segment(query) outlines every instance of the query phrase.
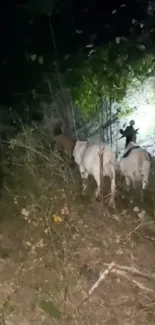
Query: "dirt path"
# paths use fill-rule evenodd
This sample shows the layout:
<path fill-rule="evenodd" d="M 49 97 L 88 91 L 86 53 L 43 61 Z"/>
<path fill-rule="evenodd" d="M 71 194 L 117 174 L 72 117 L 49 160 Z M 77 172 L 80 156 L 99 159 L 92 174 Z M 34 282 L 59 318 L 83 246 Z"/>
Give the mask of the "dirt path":
<path fill-rule="evenodd" d="M 78 199 L 69 200 L 64 191 L 60 190 L 54 198 L 46 200 L 45 206 L 28 204 L 27 199 L 15 198 L 14 202 L 1 205 L 0 240 L 0 324 L 5 325 L 56 324 L 99 325 L 103 324 L 112 325 L 129 325 L 155 324 L 155 222 L 146 217 L 141 220 L 134 211 L 131 216 L 125 209 L 122 213 L 107 212 L 105 217 L 96 203 L 85 202 Z M 83 301 L 90 289 L 112 261 L 116 264 L 105 278 L 92 293 L 89 298 Z M 61 216 L 63 221 L 58 223 L 52 221 L 52 214 Z M 142 274 L 136 275 L 134 268 Z M 149 274 L 147 279 L 143 273 Z"/>

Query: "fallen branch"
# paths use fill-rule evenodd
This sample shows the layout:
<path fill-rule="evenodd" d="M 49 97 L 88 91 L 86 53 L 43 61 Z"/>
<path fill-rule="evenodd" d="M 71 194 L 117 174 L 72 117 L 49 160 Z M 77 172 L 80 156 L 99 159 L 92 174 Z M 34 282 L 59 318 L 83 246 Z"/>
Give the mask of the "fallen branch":
<path fill-rule="evenodd" d="M 135 276 L 139 276 L 145 278 L 149 280 L 151 280 L 155 281 L 155 274 L 151 274 L 153 275 L 143 272 L 142 272 L 137 269 L 133 267 L 123 266 L 116 264 L 114 264 L 114 268 L 124 271 L 128 273 L 130 273 Z M 112 264 L 105 263 L 105 265 L 109 266 Z"/>
<path fill-rule="evenodd" d="M 101 274 L 99 278 L 91 288 L 88 293 L 88 296 L 90 296 L 93 292 L 105 278 L 111 271 L 114 267 L 115 265 L 115 263 L 113 262 L 111 263 L 110 263 L 109 267 L 102 273 Z"/>
<path fill-rule="evenodd" d="M 111 272 L 120 276 L 123 276 L 124 277 L 135 284 L 136 286 L 142 290 L 148 291 L 149 292 L 153 292 L 154 290 L 147 287 L 142 284 L 138 281 L 133 279 L 129 276 L 128 277 L 127 272 L 119 270 L 114 268 L 114 269 L 111 270 Z"/>
<path fill-rule="evenodd" d="M 89 298 L 90 296 L 99 285 L 106 277 L 111 271 L 115 265 L 115 264 L 113 261 L 103 273 L 101 273 L 100 277 L 98 279 L 88 292 L 88 294 L 80 303 L 78 307 L 82 304 L 86 302 Z"/>
<path fill-rule="evenodd" d="M 139 270 L 133 267 L 123 266 L 116 264 L 114 263 L 116 262 L 113 262 L 109 264 L 107 263 L 103 263 L 109 267 L 102 273 L 98 279 L 90 289 L 89 288 L 88 294 L 80 303 L 78 306 L 78 308 L 79 308 L 81 304 L 85 303 L 90 297 L 91 295 L 94 291 L 99 285 L 105 279 L 108 274 L 113 273 L 124 276 L 126 278 L 131 281 L 137 286 L 141 289 L 146 291 L 153 292 L 153 290 L 149 288 L 146 287 L 142 284 L 136 280 L 132 279 L 127 273 L 129 273 L 136 276 L 140 276 L 149 280 L 155 280 L 155 274 L 151 275 L 147 273 L 139 271 Z"/>
<path fill-rule="evenodd" d="M 126 240 L 130 239 L 128 238 L 132 236 L 131 235 L 137 231 L 142 224 L 141 222 L 127 235 Z"/>

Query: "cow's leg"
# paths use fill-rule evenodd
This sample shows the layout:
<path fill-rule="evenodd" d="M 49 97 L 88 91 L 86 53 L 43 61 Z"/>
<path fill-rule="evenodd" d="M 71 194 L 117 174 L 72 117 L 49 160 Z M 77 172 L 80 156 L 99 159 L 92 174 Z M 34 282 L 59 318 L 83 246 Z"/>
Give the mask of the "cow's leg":
<path fill-rule="evenodd" d="M 88 172 L 84 169 L 82 165 L 79 166 L 81 167 L 79 167 L 82 180 L 82 187 L 83 193 L 87 188 L 87 186 L 86 181 L 88 177 Z"/>
<path fill-rule="evenodd" d="M 140 197 L 142 204 L 144 200 L 144 196 L 145 190 L 148 184 L 148 179 L 149 175 L 145 174 L 147 175 L 142 175 L 142 189 L 140 193 Z"/>
<path fill-rule="evenodd" d="M 142 176 L 142 190 L 145 190 L 148 184 L 148 176 L 149 178 L 148 171 L 146 174 L 145 172 Z"/>
<path fill-rule="evenodd" d="M 142 203 L 144 199 L 144 193 L 146 188 L 148 184 L 149 177 L 150 167 L 150 162 L 146 160 L 145 159 L 143 166 L 143 170 L 141 171 L 142 181 L 142 185 L 141 198 Z"/>
<path fill-rule="evenodd" d="M 101 189 L 99 185 L 96 190 L 95 197 L 96 195 L 96 200 L 100 200 L 99 199 L 101 193 Z"/>
<path fill-rule="evenodd" d="M 115 201 L 114 203 L 115 199 L 116 187 L 115 176 L 116 176 L 115 174 L 115 170 L 112 164 L 111 169 L 111 194 L 110 198 L 109 203 L 110 206 L 115 207 Z"/>
<path fill-rule="evenodd" d="M 142 177 L 142 188 L 140 192 L 140 199 L 142 204 L 144 200 L 144 192 L 148 182 L 149 181 L 145 179 L 143 174 Z"/>
<path fill-rule="evenodd" d="M 129 177 L 127 176 L 125 176 L 125 180 L 127 188 L 127 191 L 129 191 L 131 183 L 131 181 Z"/>
<path fill-rule="evenodd" d="M 136 178 L 133 174 L 129 179 L 128 191 L 129 189 L 130 188 L 131 188 L 135 190 L 136 188 Z"/>
<path fill-rule="evenodd" d="M 96 168 L 94 172 L 94 178 L 97 184 L 97 187 L 95 195 L 97 201 L 99 201 L 100 196 L 101 192 L 100 179 L 100 173 L 98 168 Z"/>
<path fill-rule="evenodd" d="M 149 171 L 146 171 L 146 172 L 142 174 L 142 188 L 140 197 L 141 199 L 142 204 L 144 200 L 144 193 L 147 186 L 148 185 Z"/>

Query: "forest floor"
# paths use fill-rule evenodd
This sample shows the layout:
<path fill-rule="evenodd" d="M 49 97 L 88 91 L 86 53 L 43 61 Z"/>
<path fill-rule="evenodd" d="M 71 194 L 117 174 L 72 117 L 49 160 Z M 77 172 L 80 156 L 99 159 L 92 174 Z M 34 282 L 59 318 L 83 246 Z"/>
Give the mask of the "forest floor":
<path fill-rule="evenodd" d="M 5 182 L 0 201 L 0 325 L 47 325 L 51 324 L 72 325 L 134 325 L 155 325 L 155 207 L 152 190 L 148 191 L 143 205 L 137 204 L 136 199 L 130 199 L 130 195 L 116 196 L 117 206 L 115 210 L 109 209 L 106 204 L 97 203 L 93 198 L 93 193 L 95 189 L 94 183 L 89 182 L 90 191 L 85 197 L 81 197 L 79 188 L 76 184 L 81 181 L 78 174 L 76 183 L 70 185 L 50 178 L 48 170 L 48 182 L 44 183 L 39 179 L 40 191 L 36 191 L 34 182 L 22 172 L 14 187 Z M 24 177 L 26 178 L 27 186 L 23 182 Z M 97 282 L 102 274 L 102 281 Z"/>

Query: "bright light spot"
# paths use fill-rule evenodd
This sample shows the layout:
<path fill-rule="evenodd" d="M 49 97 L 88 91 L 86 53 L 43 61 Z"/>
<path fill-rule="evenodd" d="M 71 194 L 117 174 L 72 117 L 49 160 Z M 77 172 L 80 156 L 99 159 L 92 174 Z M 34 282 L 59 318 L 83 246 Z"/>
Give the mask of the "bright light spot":
<path fill-rule="evenodd" d="M 152 156 L 155 156 L 155 78 L 152 77 L 145 80 L 143 84 L 137 80 L 133 80 L 133 87 L 128 90 L 126 96 L 121 105 L 121 108 L 127 107 L 133 110 L 133 113 L 124 118 L 119 119 L 112 127 L 113 131 L 113 144 L 112 146 L 114 151 L 117 151 L 119 158 L 123 154 L 125 143 L 125 138 L 120 139 L 121 135 L 119 132 L 120 129 L 124 129 L 129 124 L 130 120 L 135 120 L 135 129 L 139 128 L 137 139 L 137 144 L 146 148 L 150 152 Z M 100 124 L 99 122 L 98 125 L 95 124 L 91 127 L 92 135 L 89 135 L 88 142 L 98 144 L 101 138 L 99 132 L 94 131 L 99 128 Z M 115 114 L 118 107 L 117 103 L 113 103 L 112 110 Z"/>
<path fill-rule="evenodd" d="M 153 128 L 155 132 L 155 103 L 154 105 L 148 104 L 149 105 L 145 104 L 144 105 L 137 108 L 137 112 L 130 115 L 127 119 L 128 123 L 131 119 L 135 120 L 135 128 L 139 128 L 139 135 L 146 137 L 152 134 Z"/>
<path fill-rule="evenodd" d="M 124 103 L 131 108 L 137 107 L 131 114 L 125 118 L 120 119 L 119 125 L 121 129 L 124 123 L 128 125 L 130 120 L 135 120 L 135 128 L 140 128 L 137 137 L 137 143 L 142 146 L 146 147 L 149 152 L 153 155 L 155 155 L 155 99 L 155 78 L 151 77 L 146 80 L 142 85 L 138 85 L 137 90 L 133 89 L 128 89 L 126 97 Z M 119 150 L 123 151 L 124 144 L 124 140 L 122 141 L 118 141 Z"/>

